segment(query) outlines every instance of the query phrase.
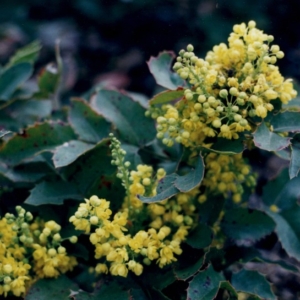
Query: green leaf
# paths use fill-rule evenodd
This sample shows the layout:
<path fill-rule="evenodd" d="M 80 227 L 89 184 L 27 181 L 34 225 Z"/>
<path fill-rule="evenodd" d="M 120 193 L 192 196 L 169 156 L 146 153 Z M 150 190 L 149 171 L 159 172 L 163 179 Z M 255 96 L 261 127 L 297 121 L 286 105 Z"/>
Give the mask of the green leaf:
<path fill-rule="evenodd" d="M 222 274 L 214 271 L 213 267 L 210 264 L 209 268 L 197 274 L 190 283 L 188 288 L 187 291 L 187 299 L 192 300 L 213 300 L 216 295 L 219 289 L 220 283 L 220 282 L 225 280 Z"/>
<path fill-rule="evenodd" d="M 294 110 L 299 111 L 300 109 L 300 97 L 296 97 L 295 99 L 290 100 L 287 104 L 283 104 L 282 107 L 284 109 L 286 109 L 290 111 Z"/>
<path fill-rule="evenodd" d="M 268 151 L 278 151 L 283 149 L 289 146 L 291 138 L 287 137 L 287 138 L 279 136 L 279 135 L 270 131 L 267 127 L 264 122 L 257 128 L 257 129 L 255 133 L 253 134 L 254 138 L 254 142 L 257 147 Z"/>
<path fill-rule="evenodd" d="M 290 155 L 289 151 L 288 151 L 284 149 L 285 150 L 274 151 L 274 154 L 281 158 L 281 159 L 290 161 Z"/>
<path fill-rule="evenodd" d="M 289 168 L 289 173 L 290 179 L 291 179 L 297 176 L 299 172 L 300 168 L 300 144 L 298 135 L 297 135 L 293 138 L 291 148 L 291 156 Z"/>
<path fill-rule="evenodd" d="M 154 139 L 156 132 L 154 125 L 154 121 L 149 118 L 145 118 L 145 109 L 137 102 L 125 94 L 115 91 L 102 89 L 96 95 L 92 97 L 91 106 L 99 113 L 103 115 L 105 119 L 112 123 L 116 126 L 125 142 L 140 146 L 144 145 Z"/>
<path fill-rule="evenodd" d="M 81 258 L 87 261 L 89 260 L 90 254 L 89 249 L 85 246 L 87 245 L 83 245 L 78 242 L 76 244 L 72 244 L 72 245 L 71 249 L 68 249 L 68 254 L 69 256 L 73 256 L 77 258 Z M 76 237 L 77 235 L 79 236 L 81 232 L 77 230 L 74 230 L 75 231 L 73 234 L 68 236 L 68 238 L 75 235 Z M 61 232 L 61 236 L 63 236 L 63 232 Z M 71 224 L 73 227 L 74 228 L 73 224 Z"/>
<path fill-rule="evenodd" d="M 274 213 L 270 211 L 265 212 L 273 219 L 276 224 L 275 232 L 277 233 L 278 238 L 288 255 L 295 258 L 300 262 L 300 208 L 297 204 L 288 210 L 284 210 L 278 213 Z"/>
<path fill-rule="evenodd" d="M 163 290 L 177 280 L 176 279 L 176 278 L 172 268 L 168 267 L 161 269 L 155 268 L 157 269 L 150 269 L 143 273 L 142 276 L 143 280 L 145 283 L 149 283 L 150 286 L 158 290 Z"/>
<path fill-rule="evenodd" d="M 6 68 L 19 63 L 26 62 L 33 64 L 37 59 L 40 51 L 42 47 L 40 42 L 38 41 L 33 41 L 33 42 L 17 50 L 15 54 L 11 57 L 7 66 L 4 67 Z"/>
<path fill-rule="evenodd" d="M 37 155 L 43 151 L 47 151 L 51 150 L 57 146 L 76 138 L 75 137 L 74 133 L 70 126 L 64 124 L 60 122 L 55 123 L 53 122 L 46 122 L 44 123 L 38 123 L 31 126 L 26 129 L 20 134 L 14 134 L 5 144 L 1 146 L 0 151 L 0 159 L 4 162 L 10 165 L 15 165 L 27 158 Z"/>
<path fill-rule="evenodd" d="M 222 229 L 227 236 L 232 239 L 239 241 L 244 240 L 249 241 L 253 243 L 256 241 L 269 234 L 274 230 L 275 224 L 269 216 L 262 212 L 257 210 L 242 208 L 235 208 L 229 210 L 225 212 L 225 216 L 223 217 L 221 225 Z"/>
<path fill-rule="evenodd" d="M 186 175 L 182 176 L 178 176 L 175 182 L 175 186 L 179 191 L 183 192 L 187 192 L 191 190 L 200 184 L 203 178 L 204 174 L 204 165 L 203 158 L 199 155 L 196 162 L 195 169 L 190 170 Z"/>
<path fill-rule="evenodd" d="M 5 101 L 6 101 L 10 100 L 15 90 L 23 84 L 31 75 L 33 70 L 31 64 L 29 63 L 21 63 L 14 65 L 3 72 L 0 77 L 0 100 Z"/>
<path fill-rule="evenodd" d="M 39 74 L 38 78 L 38 82 L 39 92 L 35 94 L 35 97 L 44 98 L 46 98 L 53 94 L 56 90 L 58 86 L 60 78 L 60 73 L 58 67 L 53 63 L 49 63 L 43 68 Z"/>
<path fill-rule="evenodd" d="M 130 296 L 129 300 L 147 300 L 149 299 L 141 288 L 131 288 L 129 291 Z"/>
<path fill-rule="evenodd" d="M 52 101 L 50 100 L 39 100 L 32 99 L 28 100 L 18 100 L 14 102 L 11 106 L 11 110 L 13 110 L 13 114 L 16 119 L 21 119 L 25 118 L 36 121 L 36 120 L 40 120 L 50 115 L 52 110 Z M 30 122 L 33 123 L 33 121 Z"/>
<path fill-rule="evenodd" d="M 153 197 L 149 197 L 139 196 L 138 197 L 141 201 L 145 203 L 149 203 L 158 202 L 169 198 L 179 193 L 179 190 L 175 187 L 175 183 L 179 175 L 175 174 L 170 174 L 161 179 L 160 180 L 157 187 L 157 195 Z"/>
<path fill-rule="evenodd" d="M 227 281 L 222 281 L 220 285 L 220 289 L 226 290 L 228 292 L 229 296 L 229 298 L 227 299 L 234 300 L 238 300 L 238 295 L 236 291 L 231 284 Z"/>
<path fill-rule="evenodd" d="M 38 76 L 38 84 L 39 90 L 35 95 L 35 97 L 42 98 L 47 98 L 55 93 L 59 85 L 61 77 L 62 71 L 62 60 L 60 54 L 59 43 L 56 43 L 55 48 L 56 59 L 56 63 L 50 63 L 45 66 L 41 71 Z"/>
<path fill-rule="evenodd" d="M 53 157 L 53 161 L 56 168 L 63 167 L 68 165 L 74 162 L 79 156 L 83 155 L 88 151 L 94 147 L 95 145 L 86 143 L 78 140 L 72 140 L 68 142 L 66 142 L 60 146 L 55 149 Z"/>
<path fill-rule="evenodd" d="M 199 221 L 208 225 L 212 226 L 219 216 L 221 211 L 223 210 L 223 208 L 225 200 L 223 196 L 209 195 L 207 196 L 208 200 L 200 205 L 199 210 Z"/>
<path fill-rule="evenodd" d="M 201 249 L 206 247 L 210 245 L 212 241 L 213 235 L 213 233 L 210 227 L 205 224 L 201 223 L 198 223 L 197 227 L 190 233 L 186 241 L 187 244 L 194 248 Z"/>
<path fill-rule="evenodd" d="M 0 173 L 2 173 L 5 177 L 9 179 L 13 182 L 31 182 L 33 183 L 42 178 L 48 174 L 52 173 L 52 171 L 49 166 L 45 163 L 41 162 L 31 162 L 29 163 L 25 163 L 17 166 L 13 168 L 10 168 L 5 165 L 0 165 Z"/>
<path fill-rule="evenodd" d="M 230 155 L 239 153 L 243 152 L 244 148 L 243 139 L 230 140 L 223 138 L 218 138 L 216 142 L 209 148 L 202 147 L 209 151 L 217 153 Z"/>
<path fill-rule="evenodd" d="M 204 174 L 204 164 L 203 159 L 200 155 L 197 159 L 195 169 L 193 169 L 183 176 L 178 176 L 180 175 L 174 173 L 166 176 L 159 181 L 157 188 L 157 193 L 155 197 L 150 197 L 138 196 L 140 200 L 146 203 L 151 203 L 161 201 L 169 198 L 181 192 L 187 192 L 191 190 L 200 184 L 203 178 Z"/>
<path fill-rule="evenodd" d="M 8 107 L 7 112 L 13 117 L 18 128 L 14 131 L 19 131 L 19 128 L 23 128 L 33 124 L 34 123 L 42 120 L 50 115 L 52 111 L 52 102 L 49 100 L 39 100 L 31 99 L 29 100 L 17 100 L 10 104 L 9 109 Z"/>
<path fill-rule="evenodd" d="M 269 283 L 263 275 L 256 271 L 253 271 L 243 270 L 237 273 L 233 273 L 231 281 L 233 287 L 238 291 L 245 292 L 250 294 L 259 296 L 261 298 L 259 299 L 264 299 L 269 300 L 276 299 L 275 296 L 272 291 Z"/>
<path fill-rule="evenodd" d="M 35 282 L 30 288 L 25 297 L 25 300 L 52 300 L 54 299 L 65 300 L 69 300 L 70 290 L 74 290 L 78 289 L 78 286 L 64 275 L 62 275 L 55 279 L 41 279 Z"/>
<path fill-rule="evenodd" d="M 294 257 L 300 261 L 300 237 L 299 224 L 300 210 L 297 203 L 299 198 L 300 192 L 299 190 L 300 178 L 296 177 L 289 181 L 287 172 L 285 169 L 276 179 L 268 183 L 264 190 L 263 200 L 266 205 L 265 210 L 268 215 L 275 221 L 276 225 L 275 231 L 283 247 L 289 255 Z M 273 204 L 276 205 L 279 209 L 278 213 L 272 212 L 268 207 Z"/>
<path fill-rule="evenodd" d="M 76 282 L 79 287 L 80 285 L 81 290 L 86 291 L 92 291 L 97 280 L 99 280 L 97 274 L 94 273 L 96 272 L 89 272 L 89 268 L 88 264 L 81 264 L 82 268 L 81 266 L 80 272 L 73 273 L 72 280 Z M 88 260 L 89 254 L 89 252 L 86 246 L 87 245 L 80 245 L 83 249 L 84 247 L 87 254 L 87 259 L 83 258 L 83 259 Z M 72 248 L 77 248 L 75 247 L 79 244 L 77 242 L 76 244 L 72 244 Z M 69 292 L 72 293 L 72 294 L 78 292 L 73 290 Z M 68 247 L 68 255 L 70 255 L 70 247 Z M 77 250 L 81 251 L 81 248 Z M 76 254 L 75 257 L 78 257 Z M 82 256 L 80 255 L 79 255 L 80 258 Z"/>
<path fill-rule="evenodd" d="M 269 181 L 263 190 L 263 202 L 268 206 L 275 205 L 282 210 L 289 209 L 294 206 L 299 198 L 300 194 L 299 186 L 300 184 L 300 177 L 295 177 L 291 180 L 289 180 L 287 169 L 284 169 L 276 179 Z"/>
<path fill-rule="evenodd" d="M 81 156 L 72 164 L 64 168 L 62 175 L 66 180 L 74 183 L 78 188 L 81 193 L 86 197 L 91 196 L 90 191 L 95 185 L 98 189 L 96 194 L 100 196 L 106 191 L 110 191 L 112 198 L 114 195 L 114 188 L 113 182 L 116 181 L 115 175 L 116 171 L 115 167 L 111 165 L 111 158 L 107 155 L 111 153 L 108 147 L 109 143 L 109 139 L 105 139 L 99 143 L 95 147 L 88 151 L 85 155 Z"/>
<path fill-rule="evenodd" d="M 164 51 L 166 52 L 162 52 L 156 57 L 151 57 L 149 61 L 147 62 L 148 66 L 158 85 L 159 85 L 166 88 L 171 90 L 175 90 L 179 87 L 182 86 L 180 87 L 186 86 L 186 84 L 184 80 L 180 78 L 178 74 L 172 72 L 171 70 L 171 66 L 173 59 L 174 61 L 175 56 L 173 52 L 168 52 Z"/>
<path fill-rule="evenodd" d="M 108 137 L 111 130 L 111 124 L 106 121 L 103 116 L 98 113 L 92 109 L 88 103 L 84 100 L 79 98 L 73 98 L 71 101 L 71 107 L 69 111 L 69 118 L 70 124 L 78 135 L 80 139 L 89 142 L 93 143 L 97 143 L 104 138 Z"/>
<path fill-rule="evenodd" d="M 14 132 L 19 130 L 19 129 L 24 126 L 21 123 L 22 120 L 16 119 L 15 120 L 8 109 L 0 109 L 0 128 L 4 128 L 8 130 L 10 130 Z"/>
<path fill-rule="evenodd" d="M 149 101 L 148 97 L 143 94 L 138 93 L 134 92 L 129 92 L 127 91 L 128 96 L 132 98 L 133 100 L 137 101 L 140 105 L 146 109 L 149 107 Z"/>
<path fill-rule="evenodd" d="M 300 130 L 300 113 L 298 112 L 291 112 L 287 111 L 289 112 L 280 113 L 274 116 L 271 121 L 271 126 L 272 124 L 274 132 L 275 131 L 282 132 L 290 131 L 288 132 L 299 132 Z"/>
<path fill-rule="evenodd" d="M 182 89 L 178 89 L 176 90 L 167 90 L 160 93 L 154 96 L 150 101 L 150 105 L 161 104 L 167 103 L 171 101 L 173 101 L 179 98 L 182 98 L 184 94 L 184 90 Z"/>
<path fill-rule="evenodd" d="M 226 257 L 228 266 L 229 264 L 231 265 L 236 262 L 243 263 L 251 262 L 260 263 L 266 263 L 276 265 L 281 267 L 288 271 L 294 272 L 298 272 L 298 270 L 296 266 L 291 265 L 291 262 L 288 263 L 284 261 L 284 257 L 283 259 L 279 259 L 275 260 L 271 256 L 269 260 L 260 250 L 256 249 L 254 244 L 254 246 L 253 247 L 245 246 L 237 247 L 239 246 L 234 246 L 227 249 L 227 253 L 230 254 Z"/>
<path fill-rule="evenodd" d="M 0 132 L 0 138 L 1 138 L 10 133 L 12 132 L 10 131 L 9 131 L 1 129 Z"/>
<path fill-rule="evenodd" d="M 130 300 L 130 295 L 129 290 L 121 289 L 123 288 L 114 281 L 110 283 L 105 283 L 101 281 L 99 282 L 98 282 L 94 292 L 92 293 L 88 293 L 81 290 L 71 292 L 70 298 L 74 300 L 99 300 L 97 299 L 106 300 L 126 300 L 126 299 Z"/>
<path fill-rule="evenodd" d="M 176 267 L 175 265 L 174 272 L 175 274 L 177 279 L 179 280 L 183 280 L 185 281 L 192 276 L 197 273 L 202 266 L 203 265 L 204 259 L 202 256 L 199 260 L 194 263 L 189 265 L 189 266 L 182 268 Z"/>
<path fill-rule="evenodd" d="M 25 203 L 35 206 L 50 204 L 59 205 L 63 204 L 64 200 L 73 199 L 81 200 L 85 197 L 79 193 L 77 189 L 76 185 L 69 182 L 61 182 L 63 181 L 51 182 L 44 181 L 37 184 L 30 192 L 30 196 L 26 199 Z"/>
<path fill-rule="evenodd" d="M 148 292 L 150 297 L 152 298 L 149 299 L 161 300 L 170 300 L 170 298 L 168 297 L 160 291 L 155 288 L 149 288 L 147 292 Z M 133 300 L 137 300 L 139 299 L 135 299 Z M 147 298 L 148 300 L 149 298 L 149 297 Z"/>

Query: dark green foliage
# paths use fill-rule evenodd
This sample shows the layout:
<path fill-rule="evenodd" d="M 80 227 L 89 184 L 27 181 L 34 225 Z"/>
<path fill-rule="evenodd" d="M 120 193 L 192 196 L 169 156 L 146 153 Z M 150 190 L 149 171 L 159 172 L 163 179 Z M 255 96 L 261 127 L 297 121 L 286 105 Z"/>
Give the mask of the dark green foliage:
<path fill-rule="evenodd" d="M 214 271 L 213 267 L 210 265 L 207 269 L 200 272 L 196 275 L 190 283 L 189 287 L 187 291 L 187 295 L 188 299 L 195 300 L 205 300 L 214 299 L 217 294 L 218 291 L 220 286 L 220 282 L 224 280 L 224 279 L 223 275 L 219 273 Z"/>
<path fill-rule="evenodd" d="M 82 99 L 78 98 L 73 98 L 71 104 L 69 111 L 69 120 L 71 125 L 81 140 L 92 143 L 97 143 L 102 139 L 108 136 L 111 129 L 110 123 L 105 120 L 101 114 L 99 114 L 94 110 L 91 107 L 87 102 Z"/>
<path fill-rule="evenodd" d="M 242 241 L 244 240 L 252 244 L 256 241 L 269 234 L 274 230 L 275 225 L 271 218 L 269 218 L 262 212 L 257 210 L 240 208 L 236 208 L 225 211 L 225 215 L 222 221 L 222 229 L 225 234 L 230 238 L 237 241 Z"/>
<path fill-rule="evenodd" d="M 55 298 L 60 300 L 69 299 L 70 291 L 71 290 L 75 290 L 78 286 L 72 281 L 65 276 L 61 276 L 57 279 L 44 279 L 40 280 L 33 285 L 30 289 L 25 297 L 26 300 L 33 300 L 37 299 L 46 300 L 50 300 Z"/>
<path fill-rule="evenodd" d="M 21 86 L 32 74 L 33 70 L 31 64 L 27 62 L 21 62 L 23 63 L 16 64 L 7 69 L 6 69 L 1 73 L 0 78 L 0 108 L 4 106 L 4 102 L 8 102 L 6 101 L 12 100 L 14 92 L 15 92 L 17 88 Z"/>
<path fill-rule="evenodd" d="M 263 275 L 255 271 L 243 270 L 241 271 L 233 274 L 232 277 L 232 284 L 234 288 L 238 291 L 246 292 L 247 293 L 252 294 L 254 295 L 256 299 L 276 299 L 275 296 L 271 290 L 269 282 L 267 281 Z"/>
<path fill-rule="evenodd" d="M 83 291 L 80 286 L 85 286 L 88 277 L 86 269 L 95 262 L 84 239 L 74 246 L 70 252 L 78 257 L 85 271 L 78 275 L 78 269 L 68 277 L 62 276 L 55 280 L 41 279 L 30 288 L 25 299 L 106 299 L 204 299 L 222 299 L 227 296 L 231 299 L 237 299 L 239 292 L 245 292 L 255 299 L 275 299 L 269 282 L 258 272 L 245 270 L 243 264 L 256 261 L 277 264 L 289 271 L 296 272 L 296 268 L 281 260 L 267 260 L 255 247 L 258 242 L 275 234 L 288 255 L 300 261 L 300 234 L 299 183 L 300 156 L 298 136 L 300 129 L 298 103 L 293 104 L 293 111 L 280 112 L 259 125 L 253 135 L 249 132 L 237 140 L 218 139 L 211 147 L 201 149 L 192 162 L 187 160 L 191 153 L 176 145 L 169 149 L 157 141 L 154 120 L 144 117 L 147 105 L 141 97 L 105 88 L 96 88 L 89 98 L 73 98 L 67 108 L 55 102 L 61 75 L 60 57 L 57 53 L 57 65 L 48 65 L 38 76 L 37 90 L 29 90 L 27 80 L 32 74 L 32 65 L 36 58 L 41 45 L 34 43 L 18 51 L 1 72 L 0 79 L 0 179 L 1 213 L 12 211 L 16 203 L 23 204 L 36 215 L 46 220 L 53 219 L 61 221 L 64 225 L 62 237 L 81 234 L 69 226 L 68 219 L 79 202 L 93 195 L 110 200 L 113 212 L 119 208 L 125 197 L 125 191 L 116 175 L 116 167 L 111 164 L 111 158 L 109 133 L 113 132 L 120 140 L 133 170 L 138 164 L 149 163 L 156 169 L 164 165 L 169 173 L 158 184 L 156 197 L 139 197 L 144 203 L 159 202 L 183 192 L 189 192 L 200 185 L 205 175 L 204 158 L 208 151 L 231 155 L 243 152 L 252 138 L 257 148 L 269 151 L 291 150 L 286 157 L 291 156 L 289 173 L 285 170 L 275 179 L 268 182 L 263 191 L 262 205 L 249 209 L 246 202 L 236 205 L 222 195 L 211 192 L 206 202 L 198 203 L 195 195 L 195 222 L 192 226 L 191 233 L 182 247 L 184 251 L 171 266 L 160 269 L 155 265 L 145 266 L 143 274 L 139 277 L 132 275 L 123 280 L 118 277 L 104 276 L 95 279 L 96 283 L 94 291 Z M 169 89 L 153 97 L 149 103 L 161 105 L 182 97 L 184 82 L 170 70 L 173 56 L 170 52 L 164 52 L 157 57 L 151 58 L 148 64 L 158 84 Z M 275 212 L 271 205 L 276 205 L 279 211 Z M 238 267 L 242 269 L 238 273 L 232 272 Z M 281 136 L 284 131 L 289 131 L 288 135 Z M 224 216 L 220 222 L 220 216 L 224 211 Z"/>
<path fill-rule="evenodd" d="M 91 98 L 91 106 L 107 120 L 115 125 L 121 136 L 124 141 L 133 145 L 142 146 L 153 140 L 155 133 L 154 122 L 150 119 L 145 117 L 145 109 L 141 105 L 126 94 L 110 90 L 101 90 Z"/>

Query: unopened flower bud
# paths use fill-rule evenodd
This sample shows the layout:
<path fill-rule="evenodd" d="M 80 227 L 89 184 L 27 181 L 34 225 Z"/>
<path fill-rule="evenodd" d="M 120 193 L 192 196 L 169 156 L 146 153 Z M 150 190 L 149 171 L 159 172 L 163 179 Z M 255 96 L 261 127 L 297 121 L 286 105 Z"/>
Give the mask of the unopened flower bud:
<path fill-rule="evenodd" d="M 216 128 L 220 128 L 222 124 L 220 119 L 216 119 L 212 122 L 212 126 Z"/>
<path fill-rule="evenodd" d="M 248 27 L 251 29 L 256 27 L 256 22 L 252 20 L 248 22 Z"/>
<path fill-rule="evenodd" d="M 92 225 L 97 225 L 99 221 L 99 220 L 97 216 L 91 216 L 89 220 Z"/>
<path fill-rule="evenodd" d="M 238 94 L 238 89 L 234 87 L 231 87 L 229 91 L 230 94 L 234 96 L 237 96 Z"/>
<path fill-rule="evenodd" d="M 77 236 L 73 236 L 69 238 L 70 242 L 74 244 L 78 241 L 78 240 Z"/>
<path fill-rule="evenodd" d="M 187 51 L 191 52 L 195 50 L 194 49 L 193 45 L 189 44 L 187 47 Z"/>
<path fill-rule="evenodd" d="M 225 89 L 221 89 L 223 90 L 220 90 L 219 94 L 221 98 L 227 98 L 228 94 L 228 91 Z"/>

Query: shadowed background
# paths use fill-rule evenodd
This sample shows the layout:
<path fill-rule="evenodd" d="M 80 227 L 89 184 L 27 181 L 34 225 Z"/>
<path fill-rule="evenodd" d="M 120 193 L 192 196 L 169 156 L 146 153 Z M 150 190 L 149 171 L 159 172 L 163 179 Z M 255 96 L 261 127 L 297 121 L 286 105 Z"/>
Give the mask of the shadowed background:
<path fill-rule="evenodd" d="M 33 40 L 40 40 L 43 46 L 42 53 L 37 64 L 37 70 L 54 59 L 54 44 L 56 39 L 61 39 L 61 50 L 64 61 L 65 77 L 63 87 L 63 94 L 65 99 L 73 95 L 77 96 L 86 91 L 94 84 L 101 83 L 106 86 L 115 87 L 142 93 L 151 96 L 155 89 L 155 83 L 147 67 L 146 62 L 151 55 L 155 56 L 162 50 L 172 50 L 177 52 L 189 43 L 194 44 L 196 54 L 201 57 L 215 45 L 221 42 L 227 42 L 227 38 L 234 24 L 256 20 L 258 28 L 275 36 L 275 43 L 279 45 L 286 55 L 284 59 L 279 61 L 280 68 L 284 76 L 293 78 L 299 81 L 300 77 L 299 65 L 300 61 L 300 20 L 295 12 L 300 11 L 300 2 L 296 0 L 254 0 L 250 1 L 222 0 L 100 0 L 76 0 L 72 1 L 52 0 L 29 0 L 25 1 L 17 0 L 2 0 L 0 6 L 0 62 L 4 63 L 17 48 Z"/>

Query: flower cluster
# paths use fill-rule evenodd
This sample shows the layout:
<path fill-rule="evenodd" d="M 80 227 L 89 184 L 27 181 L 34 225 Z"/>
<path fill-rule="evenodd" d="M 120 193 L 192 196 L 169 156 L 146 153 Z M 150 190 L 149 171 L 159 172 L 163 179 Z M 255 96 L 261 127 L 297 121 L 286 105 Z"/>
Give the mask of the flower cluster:
<path fill-rule="evenodd" d="M 19 228 L 17 224 L 13 220 L 11 215 L 7 215 L 7 218 L 2 218 L 0 221 L 0 295 L 4 295 L 5 298 L 10 292 L 15 296 L 19 296 L 24 294 L 28 285 L 29 285 L 32 279 L 29 273 L 31 267 L 26 261 L 26 248 L 20 240 L 22 235 L 19 238 L 18 233 Z M 24 215 L 23 211 L 18 209 L 18 214 L 26 218 L 24 221 L 28 220 L 28 217 L 31 217 L 31 214 Z M 26 222 L 23 223 L 27 224 Z"/>
<path fill-rule="evenodd" d="M 256 182 L 255 174 L 251 174 L 250 166 L 246 163 L 241 154 L 231 155 L 225 155 L 213 153 L 209 153 L 205 158 L 205 162 L 207 171 L 201 185 L 205 188 L 205 194 L 200 195 L 198 200 L 201 203 L 206 201 L 207 197 L 206 195 L 221 194 L 226 198 L 230 198 L 236 203 L 240 203 L 244 190 L 243 185 L 247 186 L 251 188 L 255 186 Z"/>
<path fill-rule="evenodd" d="M 138 165 L 136 170 L 128 172 L 129 162 L 125 161 L 126 152 L 120 147 L 120 142 L 111 134 L 112 163 L 118 167 L 117 176 L 122 180 L 122 184 L 126 190 L 126 194 L 122 207 L 114 214 L 110 208 L 110 202 L 105 199 L 100 199 L 95 195 L 89 199 L 85 199 L 85 203 L 81 203 L 74 215 L 70 217 L 70 222 L 72 222 L 77 230 L 81 230 L 90 235 L 90 241 L 95 247 L 95 257 L 99 262 L 95 268 L 96 273 L 108 273 L 126 277 L 129 270 L 138 276 L 142 273 L 145 265 L 150 265 L 152 261 L 156 261 L 160 268 L 177 260 L 176 256 L 182 253 L 180 245 L 186 238 L 189 230 L 193 225 L 195 217 L 195 207 L 193 203 L 198 192 L 192 191 L 186 194 L 179 194 L 172 198 L 159 203 L 145 204 L 139 199 L 137 195 L 150 196 L 155 196 L 158 183 L 166 174 L 165 169 L 158 169 L 154 177 L 153 167 L 146 165 Z"/>
<path fill-rule="evenodd" d="M 229 139 L 237 139 L 243 131 L 253 131 L 257 122 L 266 117 L 268 113 L 274 109 L 274 100 L 278 99 L 282 103 L 286 103 L 297 95 L 290 79 L 284 80 L 276 64 L 277 59 L 283 58 L 284 54 L 277 45 L 270 45 L 274 38 L 257 29 L 254 21 L 250 21 L 247 27 L 244 23 L 233 26 L 233 31 L 228 39 L 229 45 L 223 43 L 214 47 L 212 51 L 208 52 L 205 59 L 198 58 L 193 52 L 194 46 L 188 45 L 186 50 L 181 50 L 174 65 L 174 69 L 181 77 L 189 82 L 190 88 L 185 89 L 183 98 L 174 105 L 168 104 L 161 107 L 151 107 L 147 113 L 157 120 L 157 137 L 162 139 L 164 144 L 172 146 L 175 141 L 187 147 L 200 146 L 207 142 L 207 138 L 219 137 Z"/>
<path fill-rule="evenodd" d="M 46 277 L 51 278 L 57 278 L 61 274 L 65 273 L 73 268 L 77 263 L 76 259 L 67 255 L 66 248 L 61 245 L 62 239 L 60 235 L 61 226 L 53 221 L 47 221 L 42 227 L 42 231 L 38 223 L 33 223 L 31 227 L 34 231 L 34 235 L 38 236 L 38 243 L 33 243 L 32 247 L 34 250 L 32 254 L 33 258 L 33 270 L 38 277 L 38 278 L 42 278 Z"/>
<path fill-rule="evenodd" d="M 109 201 L 93 196 L 81 203 L 75 213 L 69 218 L 75 228 L 88 234 L 91 243 L 95 248 L 95 258 L 99 261 L 95 267 L 95 272 L 121 276 L 126 277 L 130 270 L 137 276 L 141 274 L 145 265 L 150 265 L 154 260 L 160 268 L 177 260 L 176 256 L 182 253 L 181 244 L 187 237 L 190 231 L 197 226 L 197 208 L 211 196 L 221 195 L 227 198 L 231 197 L 234 202 L 240 202 L 244 184 L 252 187 L 255 182 L 254 176 L 250 174 L 250 168 L 240 154 L 230 156 L 212 153 L 206 153 L 205 159 L 206 171 L 203 182 L 189 192 L 179 193 L 169 199 L 154 203 L 145 203 L 141 201 L 139 196 L 152 197 L 156 195 L 159 182 L 166 174 L 165 170 L 161 168 L 155 173 L 152 166 L 146 165 L 138 165 L 136 170 L 129 171 L 130 162 L 125 161 L 126 152 L 122 149 L 119 141 L 111 135 L 112 164 L 117 166 L 117 175 L 121 180 L 126 192 L 123 203 L 119 210 L 115 212 L 111 210 Z"/>
<path fill-rule="evenodd" d="M 85 231 L 85 233 L 90 234 L 90 241 L 95 247 L 95 257 L 99 262 L 95 268 L 96 273 L 109 273 L 115 275 L 126 277 L 130 269 L 134 274 L 139 275 L 143 272 L 144 265 L 149 265 L 154 260 L 161 268 L 177 260 L 176 255 L 180 255 L 182 251 L 180 247 L 181 242 L 185 240 L 189 229 L 193 223 L 193 218 L 186 213 L 193 215 L 195 208 L 190 201 L 194 194 L 179 194 L 175 198 L 155 204 L 143 204 L 137 197 L 137 195 L 145 195 L 147 189 L 149 188 L 152 197 L 159 178 L 166 173 L 164 170 L 160 170 L 155 181 L 152 176 L 152 168 L 145 165 L 139 165 L 136 171 L 131 171 L 130 176 L 132 183 L 129 187 L 129 200 L 125 198 L 122 208 L 117 213 L 113 214 L 109 207 L 109 201 L 93 196 L 80 205 L 78 209 L 70 219 L 76 229 Z M 145 222 L 149 224 L 141 226 Z M 129 219 L 129 209 L 131 211 Z M 141 229 L 147 227 L 147 229 Z"/>
<path fill-rule="evenodd" d="M 17 216 L 13 214 L 7 213 L 4 218 L 0 219 L 0 294 L 5 296 L 12 294 L 19 297 L 23 295 L 33 282 L 39 278 L 50 277 L 56 277 L 60 274 L 72 269 L 76 262 L 75 257 L 69 257 L 66 252 L 66 248 L 61 245 L 62 239 L 59 233 L 61 227 L 53 221 L 46 222 L 45 224 L 37 219 L 33 219 L 32 213 L 25 211 L 21 206 L 16 206 Z"/>
<path fill-rule="evenodd" d="M 137 165 L 137 171 L 131 171 L 129 179 L 130 180 L 129 193 L 129 202 L 132 207 L 136 209 L 141 208 L 143 204 L 136 195 L 154 196 L 156 194 L 156 190 L 157 182 L 166 175 L 165 169 L 158 169 L 155 177 L 152 176 L 153 172 L 153 167 L 146 165 Z"/>

